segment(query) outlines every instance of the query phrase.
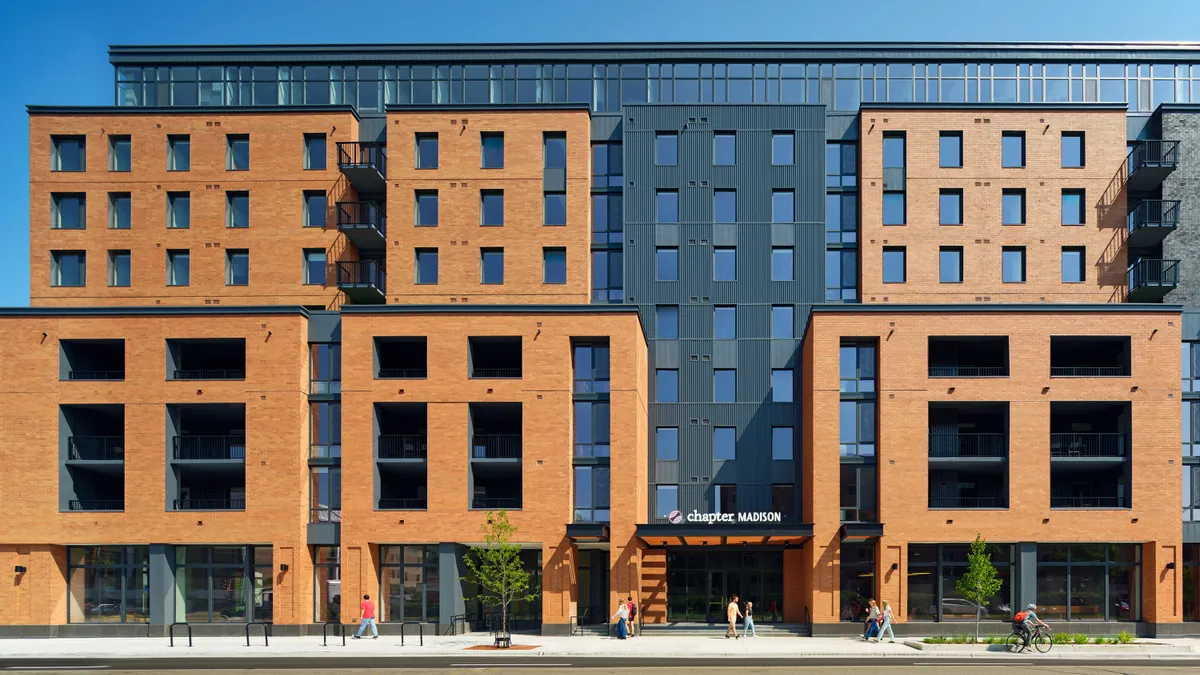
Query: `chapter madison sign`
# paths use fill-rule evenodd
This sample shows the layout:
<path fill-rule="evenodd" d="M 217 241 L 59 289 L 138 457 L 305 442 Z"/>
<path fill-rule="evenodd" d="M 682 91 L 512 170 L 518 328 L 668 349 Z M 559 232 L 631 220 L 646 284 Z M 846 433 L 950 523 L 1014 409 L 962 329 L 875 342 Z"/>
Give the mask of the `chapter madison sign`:
<path fill-rule="evenodd" d="M 753 512 L 725 513 L 701 513 L 695 510 L 685 516 L 679 510 L 674 510 L 669 513 L 667 518 L 669 523 L 676 525 L 686 522 L 711 524 L 720 523 L 726 524 L 731 523 L 779 523 L 783 520 L 781 512 L 767 512 L 763 511 Z"/>

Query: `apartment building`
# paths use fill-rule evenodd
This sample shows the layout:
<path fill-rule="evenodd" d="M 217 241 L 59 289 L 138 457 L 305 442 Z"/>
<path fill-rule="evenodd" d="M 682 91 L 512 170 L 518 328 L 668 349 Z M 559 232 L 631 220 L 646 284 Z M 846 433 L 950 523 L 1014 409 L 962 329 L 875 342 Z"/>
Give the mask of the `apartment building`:
<path fill-rule="evenodd" d="M 218 634 L 258 620 L 297 634 L 356 617 L 340 608 L 367 593 L 378 599 L 385 633 L 413 620 L 443 631 L 489 627 L 463 560 L 495 510 L 508 512 L 540 596 L 515 608 L 516 628 L 559 635 L 602 628 L 619 597 L 634 596 L 646 627 L 716 623 L 734 593 L 783 634 L 855 633 L 868 597 L 888 599 L 907 633 L 955 633 L 977 610 L 954 590 L 971 540 L 985 537 L 1005 585 L 983 610 L 993 631 L 1026 603 L 1075 632 L 1180 635 L 1200 627 L 1200 456 L 1191 443 L 1200 419 L 1200 324 L 1196 312 L 1193 182 L 1197 174 L 1200 49 L 1193 45 L 669 44 L 651 45 L 113 47 L 115 106 L 30 108 L 31 307 L 0 310 L 6 456 L 17 469 L 0 476 L 0 491 L 23 494 L 0 541 L 0 561 L 15 573 L 0 589 L 0 632 L 75 635 L 146 634 L 180 620 Z M 1174 509 L 1182 470 L 1183 520 Z"/>

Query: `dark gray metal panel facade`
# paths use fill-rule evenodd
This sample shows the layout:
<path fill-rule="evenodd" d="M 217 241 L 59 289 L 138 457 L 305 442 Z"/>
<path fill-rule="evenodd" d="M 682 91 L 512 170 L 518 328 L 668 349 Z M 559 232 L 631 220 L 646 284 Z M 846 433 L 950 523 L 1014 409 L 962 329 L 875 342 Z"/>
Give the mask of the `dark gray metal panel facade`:
<path fill-rule="evenodd" d="M 622 136 L 622 126 L 621 122 L 623 118 L 623 114 L 616 114 L 594 113 L 591 119 L 591 140 L 594 142 L 620 141 Z"/>
<path fill-rule="evenodd" d="M 1193 309 L 1200 308 L 1200 215 L 1200 156 L 1200 109 L 1194 110 L 1169 110 L 1161 112 L 1162 138 L 1180 141 L 1178 167 L 1168 175 L 1162 184 L 1162 200 L 1181 200 L 1178 227 L 1162 242 L 1163 259 L 1180 259 L 1179 286 L 1166 295 L 1165 301 Z"/>
<path fill-rule="evenodd" d="M 651 521 L 655 514 L 655 484 L 679 484 L 680 511 L 715 512 L 713 484 L 736 484 L 738 511 L 771 510 L 771 484 L 795 484 L 797 519 L 801 492 L 799 366 L 801 326 L 812 304 L 824 298 L 824 151 L 826 128 L 823 105 L 637 105 L 624 108 L 625 290 L 627 301 L 638 305 L 650 339 L 652 368 L 679 368 L 681 403 L 653 403 L 650 407 L 651 448 L 650 469 Z M 657 463 L 653 451 L 655 427 L 679 427 L 679 461 Z M 771 340 L 771 305 L 793 305 L 796 340 Z M 678 246 L 680 282 L 655 281 L 657 246 Z M 736 305 L 737 340 L 713 340 L 713 312 L 716 305 Z M 737 189 L 736 224 L 713 224 L 713 202 L 715 189 Z M 679 132 L 679 161 L 677 166 L 655 166 L 655 139 L 658 132 Z M 655 306 L 679 305 L 679 340 L 656 339 Z M 679 190 L 680 223 L 656 224 L 656 194 L 660 189 Z M 713 427 L 736 427 L 737 453 L 735 461 L 713 460 Z M 737 281 L 713 281 L 714 247 L 736 247 Z M 736 403 L 713 403 L 714 369 L 736 368 Z M 772 166 L 772 132 L 789 131 L 795 135 L 795 165 Z M 777 403 L 772 400 L 771 369 L 794 368 L 794 403 Z M 793 281 L 771 281 L 772 247 L 794 247 Z M 795 223 L 772 223 L 772 190 L 794 190 Z M 771 439 L 773 426 L 794 428 L 793 460 L 771 460 Z M 736 132 L 736 164 L 714 166 L 714 132 Z M 657 398 L 651 373 L 652 401 Z"/>

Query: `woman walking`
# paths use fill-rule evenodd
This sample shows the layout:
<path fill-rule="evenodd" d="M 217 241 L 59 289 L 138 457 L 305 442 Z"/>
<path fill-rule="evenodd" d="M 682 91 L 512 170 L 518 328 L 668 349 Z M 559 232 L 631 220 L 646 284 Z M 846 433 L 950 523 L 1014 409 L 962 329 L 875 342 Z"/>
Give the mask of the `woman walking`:
<path fill-rule="evenodd" d="M 869 609 L 865 622 L 863 637 L 864 640 L 869 640 L 877 635 L 878 624 L 877 621 L 880 615 L 879 607 L 874 599 L 869 599 L 868 607 Z"/>
<path fill-rule="evenodd" d="M 885 633 L 888 634 L 890 643 L 894 643 L 894 633 L 892 629 L 893 613 L 890 604 L 887 600 L 882 600 L 882 612 L 879 620 L 881 625 L 877 636 L 875 639 L 876 642 L 881 642 Z"/>
<path fill-rule="evenodd" d="M 757 637 L 753 617 L 753 603 L 749 600 L 746 604 L 746 608 L 744 616 L 743 637 Z"/>
<path fill-rule="evenodd" d="M 618 639 L 623 640 L 627 638 L 627 622 L 629 618 L 629 605 L 625 602 L 619 600 L 617 612 L 611 618 L 618 618 L 617 631 Z"/>

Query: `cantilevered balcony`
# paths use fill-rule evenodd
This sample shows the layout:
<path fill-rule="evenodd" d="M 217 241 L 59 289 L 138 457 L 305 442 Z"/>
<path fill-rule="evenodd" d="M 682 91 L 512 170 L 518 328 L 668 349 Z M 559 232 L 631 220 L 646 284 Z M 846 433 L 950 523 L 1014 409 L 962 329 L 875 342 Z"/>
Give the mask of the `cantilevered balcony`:
<path fill-rule="evenodd" d="M 1128 302 L 1155 302 L 1160 301 L 1179 284 L 1179 260 L 1148 259 L 1140 258 L 1127 267 Z"/>
<path fill-rule="evenodd" d="M 386 192 L 387 163 L 386 143 L 378 142 L 337 142 L 339 169 L 359 192 Z"/>
<path fill-rule="evenodd" d="M 341 261 L 336 264 L 338 286 L 354 304 L 383 304 L 386 299 L 386 276 L 382 265 L 374 261 Z"/>
<path fill-rule="evenodd" d="M 1180 200 L 1142 200 L 1134 206 L 1127 217 L 1127 244 L 1133 248 L 1148 248 L 1160 244 L 1166 236 L 1175 230 L 1179 223 Z"/>
<path fill-rule="evenodd" d="M 1179 141 L 1169 140 L 1141 140 L 1132 142 L 1126 161 L 1127 179 L 1127 189 L 1131 192 L 1146 192 L 1157 188 L 1179 163 Z"/>
<path fill-rule="evenodd" d="M 357 202 L 338 202 L 338 211 L 337 220 L 339 229 L 360 251 L 384 249 L 386 242 L 386 216 L 383 206 L 377 202 L 359 201 Z"/>

